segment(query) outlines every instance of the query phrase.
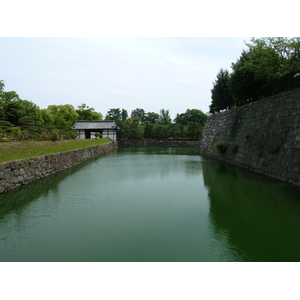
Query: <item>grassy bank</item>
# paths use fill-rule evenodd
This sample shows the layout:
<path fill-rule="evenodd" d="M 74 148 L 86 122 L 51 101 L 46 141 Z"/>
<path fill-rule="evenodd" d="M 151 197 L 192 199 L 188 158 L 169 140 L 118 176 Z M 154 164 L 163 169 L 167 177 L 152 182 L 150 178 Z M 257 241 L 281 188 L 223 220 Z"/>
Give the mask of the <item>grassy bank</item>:
<path fill-rule="evenodd" d="M 29 158 L 37 156 L 41 156 L 47 154 L 51 154 L 68 151 L 81 148 L 93 146 L 105 143 L 112 141 L 106 137 L 101 139 L 95 139 L 73 140 L 66 140 L 53 142 L 51 141 L 26 141 L 16 142 L 0 143 L 0 163 L 15 160 Z"/>

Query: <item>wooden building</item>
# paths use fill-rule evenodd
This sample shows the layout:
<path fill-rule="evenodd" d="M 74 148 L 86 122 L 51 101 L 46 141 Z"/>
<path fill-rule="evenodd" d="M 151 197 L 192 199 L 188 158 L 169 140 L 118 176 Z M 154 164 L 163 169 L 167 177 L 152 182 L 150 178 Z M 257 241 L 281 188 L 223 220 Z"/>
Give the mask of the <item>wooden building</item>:
<path fill-rule="evenodd" d="M 95 138 L 95 133 L 101 133 L 103 138 L 109 138 L 112 140 L 117 140 L 117 131 L 118 129 L 115 121 L 77 121 L 74 125 L 70 127 L 70 129 L 77 130 L 78 134 L 77 139 L 88 139 Z"/>

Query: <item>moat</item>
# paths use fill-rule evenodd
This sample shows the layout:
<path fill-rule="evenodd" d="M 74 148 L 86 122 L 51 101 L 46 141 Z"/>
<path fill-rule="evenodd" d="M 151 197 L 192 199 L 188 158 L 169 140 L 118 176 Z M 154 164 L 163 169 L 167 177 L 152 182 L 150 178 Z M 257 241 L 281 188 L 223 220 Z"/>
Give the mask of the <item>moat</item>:
<path fill-rule="evenodd" d="M 198 154 L 193 148 L 120 148 L 100 157 L 0 196 L 0 261 L 87 261 L 98 262 L 143 261 L 147 262 L 188 261 L 196 262 L 229 261 L 300 261 L 300 189 Z"/>

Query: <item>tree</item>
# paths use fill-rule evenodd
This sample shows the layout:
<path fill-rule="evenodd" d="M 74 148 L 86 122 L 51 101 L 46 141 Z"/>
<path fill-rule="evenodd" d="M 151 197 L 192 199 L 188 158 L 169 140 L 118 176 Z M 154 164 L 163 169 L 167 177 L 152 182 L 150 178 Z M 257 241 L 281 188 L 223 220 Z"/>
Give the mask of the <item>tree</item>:
<path fill-rule="evenodd" d="M 218 112 L 222 110 L 226 110 L 230 108 L 233 104 L 233 100 L 232 95 L 230 89 L 230 81 L 229 72 L 226 70 L 220 69 L 219 73 L 217 74 L 217 78 L 215 82 L 213 84 L 213 88 L 211 91 L 211 97 L 212 101 L 210 107 L 210 113 Z M 197 122 L 199 121 L 193 120 L 193 122 Z"/>
<path fill-rule="evenodd" d="M 2 94 L 2 93 L 4 90 L 5 85 L 3 80 L 0 80 L 0 99 Z"/>
<path fill-rule="evenodd" d="M 167 125 L 171 123 L 171 118 L 169 112 L 169 110 L 161 109 L 160 111 L 160 115 L 158 123 L 163 125 Z"/>
<path fill-rule="evenodd" d="M 188 131 L 188 137 L 193 138 L 199 138 L 203 129 L 203 128 L 202 124 L 201 124 L 197 122 L 190 122 L 187 127 Z"/>
<path fill-rule="evenodd" d="M 181 124 L 176 123 L 172 123 L 168 125 L 167 126 L 167 137 L 178 138 L 179 138 L 183 137 L 183 133 L 182 131 L 183 127 L 181 126 L 179 125 Z"/>
<path fill-rule="evenodd" d="M 54 116 L 51 114 L 51 110 L 47 109 L 41 109 L 40 111 L 42 119 L 43 119 L 44 126 L 47 126 L 48 127 L 53 125 L 54 119 L 53 120 Z"/>
<path fill-rule="evenodd" d="M 158 113 L 153 112 L 149 112 L 145 114 L 142 119 L 142 123 L 147 124 L 157 124 L 159 120 L 160 116 Z"/>
<path fill-rule="evenodd" d="M 58 129 L 68 130 L 70 126 L 71 126 L 79 119 L 79 115 L 75 110 L 73 106 L 74 105 L 66 104 L 64 105 L 51 105 L 47 108 L 52 116 L 53 120 L 53 125 Z"/>
<path fill-rule="evenodd" d="M 21 140 L 22 136 L 22 132 L 20 127 L 13 127 L 11 131 L 13 138 L 17 140 Z"/>
<path fill-rule="evenodd" d="M 121 113 L 121 117 L 122 121 L 126 121 L 128 117 L 128 113 L 127 110 L 123 109 L 122 109 Z"/>
<path fill-rule="evenodd" d="M 76 112 L 78 113 L 80 121 L 81 120 L 92 120 L 99 121 L 103 119 L 103 117 L 101 113 L 96 112 L 94 108 L 88 106 L 84 103 L 80 105 L 77 108 Z"/>
<path fill-rule="evenodd" d="M 144 109 L 140 108 L 137 108 L 131 112 L 131 117 L 137 117 L 141 119 L 144 117 L 145 113 Z"/>
<path fill-rule="evenodd" d="M 153 138 L 154 129 L 154 125 L 149 123 L 145 125 L 144 133 L 144 137 L 147 138 Z"/>
<path fill-rule="evenodd" d="M 250 43 L 246 44 L 249 49 L 243 51 L 237 62 L 232 64 L 232 71 L 230 81 L 231 90 L 234 101 L 237 106 L 285 91 L 296 88 L 300 86 L 300 38 L 282 38 L 264 38 L 258 39 L 252 38 Z"/>
<path fill-rule="evenodd" d="M 121 121 L 122 119 L 121 111 L 120 108 L 113 108 L 115 109 L 110 109 L 107 113 L 105 120 L 110 120 Z"/>
<path fill-rule="evenodd" d="M 185 113 L 177 114 L 174 120 L 174 122 L 179 124 L 186 125 L 191 122 L 197 122 L 201 124 L 204 124 L 207 116 L 205 116 L 207 115 L 200 110 L 196 109 L 187 109 Z"/>

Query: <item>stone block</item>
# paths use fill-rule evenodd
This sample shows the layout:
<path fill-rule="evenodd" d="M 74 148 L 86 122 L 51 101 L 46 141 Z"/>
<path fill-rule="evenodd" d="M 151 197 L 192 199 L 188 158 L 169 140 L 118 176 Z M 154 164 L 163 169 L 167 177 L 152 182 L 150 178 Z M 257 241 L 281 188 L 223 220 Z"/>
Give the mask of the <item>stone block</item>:
<path fill-rule="evenodd" d="M 9 176 L 5 178 L 7 179 L 6 180 L 8 184 L 14 184 L 18 183 L 18 178 L 14 176 Z"/>

